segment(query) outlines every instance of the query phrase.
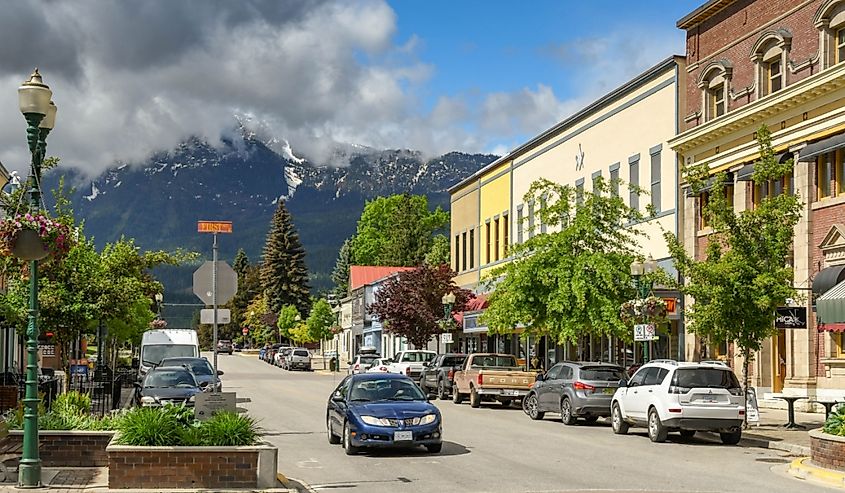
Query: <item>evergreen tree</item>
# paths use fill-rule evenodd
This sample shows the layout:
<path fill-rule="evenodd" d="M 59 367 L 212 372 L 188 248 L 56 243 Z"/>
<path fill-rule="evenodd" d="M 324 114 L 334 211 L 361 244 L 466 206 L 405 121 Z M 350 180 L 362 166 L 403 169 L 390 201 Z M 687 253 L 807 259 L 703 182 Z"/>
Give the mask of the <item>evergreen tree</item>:
<path fill-rule="evenodd" d="M 344 241 L 339 252 L 337 260 L 331 278 L 335 285 L 334 293 L 339 300 L 347 296 L 349 284 L 349 270 L 354 261 L 353 259 L 352 244 L 354 235 Z"/>
<path fill-rule="evenodd" d="M 248 257 L 245 252 L 243 248 L 239 248 L 234 260 L 233 264 L 233 268 L 237 273 L 239 277 L 242 277 L 246 272 L 250 264 Z"/>
<path fill-rule="evenodd" d="M 282 307 L 289 304 L 295 306 L 303 317 L 307 314 L 310 307 L 310 291 L 308 283 L 308 273 L 305 263 L 305 252 L 298 235 L 294 227 L 290 213 L 286 209 L 284 201 L 280 201 L 272 219 L 270 228 L 263 251 L 263 263 L 260 276 L 262 287 L 267 297 L 268 307 L 272 313 L 278 314 Z"/>

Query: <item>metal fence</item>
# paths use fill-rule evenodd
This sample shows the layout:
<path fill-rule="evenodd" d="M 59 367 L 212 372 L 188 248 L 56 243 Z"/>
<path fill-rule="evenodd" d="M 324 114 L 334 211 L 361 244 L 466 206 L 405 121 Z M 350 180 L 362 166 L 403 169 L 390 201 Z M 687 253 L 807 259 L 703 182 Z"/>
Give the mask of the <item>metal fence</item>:
<path fill-rule="evenodd" d="M 92 403 L 92 414 L 103 415 L 120 408 L 124 403 L 124 388 L 132 388 L 134 379 L 134 370 L 121 368 L 115 371 L 108 367 L 102 366 L 91 371 L 86 367 L 86 371 L 72 367 L 67 388 L 71 391 L 76 391 L 89 395 Z"/>

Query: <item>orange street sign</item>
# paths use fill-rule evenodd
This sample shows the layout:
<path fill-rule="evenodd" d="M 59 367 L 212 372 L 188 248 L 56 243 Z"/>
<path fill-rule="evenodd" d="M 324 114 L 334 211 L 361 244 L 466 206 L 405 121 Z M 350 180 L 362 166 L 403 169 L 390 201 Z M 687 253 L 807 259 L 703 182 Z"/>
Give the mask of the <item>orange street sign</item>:
<path fill-rule="evenodd" d="M 198 221 L 198 233 L 232 233 L 232 221 Z"/>

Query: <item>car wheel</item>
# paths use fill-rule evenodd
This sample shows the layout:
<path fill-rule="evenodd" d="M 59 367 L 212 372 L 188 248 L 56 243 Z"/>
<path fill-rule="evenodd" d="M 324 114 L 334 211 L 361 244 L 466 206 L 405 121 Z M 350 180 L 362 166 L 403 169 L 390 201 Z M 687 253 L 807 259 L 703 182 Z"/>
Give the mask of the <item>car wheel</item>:
<path fill-rule="evenodd" d="M 563 424 L 568 425 L 572 425 L 576 423 L 577 419 L 573 412 L 570 399 L 565 396 L 561 402 L 560 409 L 560 413 Z"/>
<path fill-rule="evenodd" d="M 696 432 L 695 430 L 689 430 L 683 429 L 679 431 L 681 437 L 685 439 L 689 439 L 695 436 Z"/>
<path fill-rule="evenodd" d="M 539 410 L 538 400 L 536 394 L 530 394 L 523 402 L 523 409 L 526 414 L 533 420 L 539 420 L 543 419 L 545 413 L 540 411 Z"/>
<path fill-rule="evenodd" d="M 627 434 L 629 428 L 629 424 L 622 419 L 621 410 L 618 403 L 613 404 L 611 419 L 612 428 L 614 433 L 622 435 Z"/>
<path fill-rule="evenodd" d="M 586 423 L 591 424 L 596 422 L 599 418 L 599 416 L 595 415 L 589 415 L 584 418 Z"/>
<path fill-rule="evenodd" d="M 339 436 L 335 435 L 331 427 L 331 418 L 327 416 L 327 425 L 328 443 L 334 445 L 339 444 L 341 440 Z"/>
<path fill-rule="evenodd" d="M 454 404 L 461 404 L 463 400 L 463 395 L 458 391 L 457 387 L 453 385 L 453 393 L 452 400 Z"/>
<path fill-rule="evenodd" d="M 741 439 L 741 434 L 742 434 L 741 430 L 737 430 L 733 432 L 724 433 L 720 433 L 720 438 L 723 444 L 728 445 L 735 445 L 739 443 Z"/>
<path fill-rule="evenodd" d="M 470 395 L 470 405 L 472 408 L 476 408 L 480 407 L 481 400 L 480 395 L 479 395 L 474 387 L 473 387 L 469 390 L 471 390 Z"/>
<path fill-rule="evenodd" d="M 448 393 L 446 390 L 445 384 L 441 379 L 438 383 L 437 391 L 437 395 L 438 399 L 443 400 L 447 400 L 448 398 Z"/>
<path fill-rule="evenodd" d="M 438 443 L 436 444 L 426 445 L 425 447 L 429 453 L 440 453 L 442 449 L 442 443 Z"/>
<path fill-rule="evenodd" d="M 668 434 L 668 430 L 662 423 L 655 408 L 651 408 L 648 415 L 648 434 L 649 438 L 652 442 L 659 443 L 664 442 L 667 438 Z"/>
<path fill-rule="evenodd" d="M 343 447 L 346 455 L 354 455 L 359 451 L 358 447 L 352 445 L 351 436 L 351 430 L 348 428 L 347 423 L 344 423 L 343 432 Z"/>

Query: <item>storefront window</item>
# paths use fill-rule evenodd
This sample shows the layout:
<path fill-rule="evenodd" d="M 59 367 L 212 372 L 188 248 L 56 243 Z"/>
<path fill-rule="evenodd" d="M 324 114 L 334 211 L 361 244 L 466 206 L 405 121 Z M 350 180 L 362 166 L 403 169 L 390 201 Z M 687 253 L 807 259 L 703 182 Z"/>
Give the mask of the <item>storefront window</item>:
<path fill-rule="evenodd" d="M 838 332 L 833 334 L 835 346 L 835 350 L 834 355 L 837 358 L 845 358 L 845 333 L 841 332 Z"/>

